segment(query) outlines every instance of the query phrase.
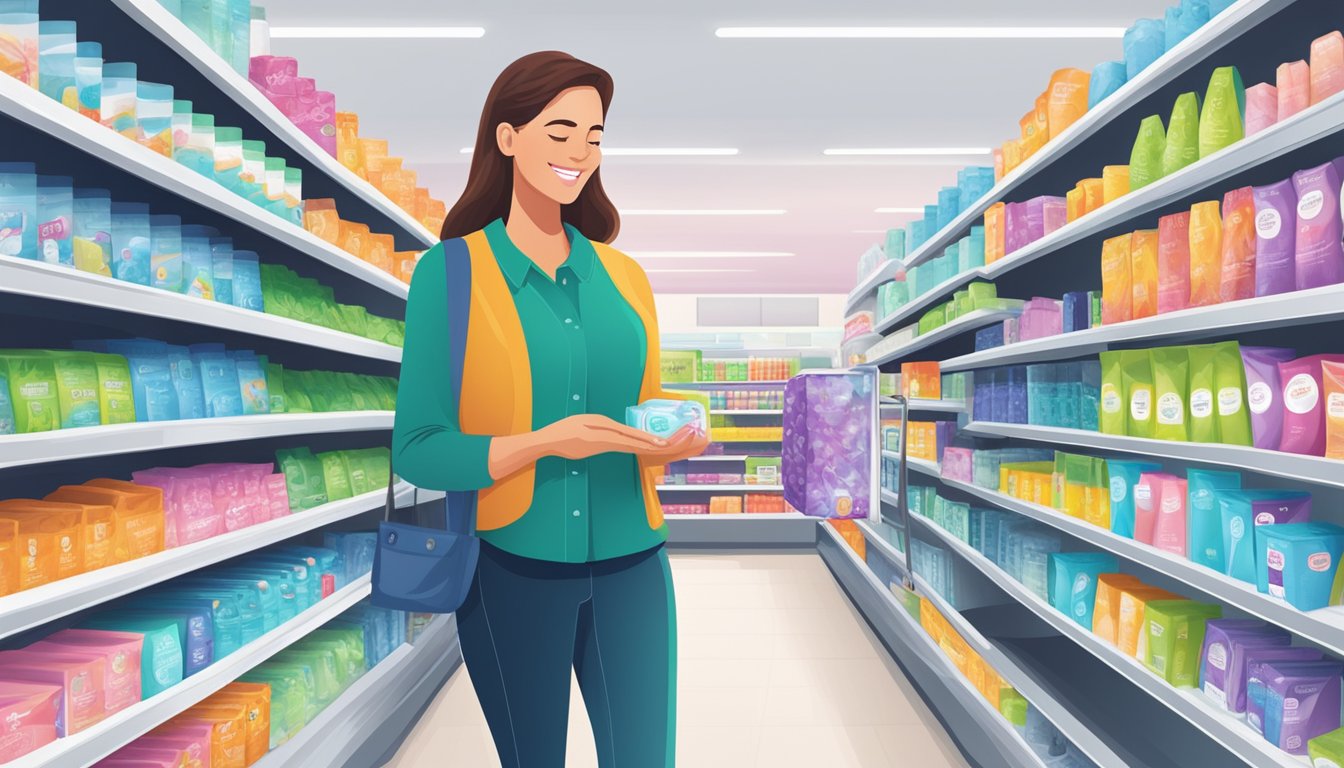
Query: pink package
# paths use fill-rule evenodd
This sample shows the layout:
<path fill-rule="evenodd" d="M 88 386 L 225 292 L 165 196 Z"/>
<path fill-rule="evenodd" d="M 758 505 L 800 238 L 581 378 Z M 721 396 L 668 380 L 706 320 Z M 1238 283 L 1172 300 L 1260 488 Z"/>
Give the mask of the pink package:
<path fill-rule="evenodd" d="M 209 473 L 212 479 L 212 491 L 217 511 L 224 517 L 226 531 L 238 530 L 270 519 L 270 503 L 262 484 L 262 477 L 273 469 L 273 465 L 235 464 L 208 464 L 195 468 L 200 471 Z"/>
<path fill-rule="evenodd" d="M 1310 104 L 1315 105 L 1344 90 L 1344 36 L 1338 31 L 1334 31 L 1313 41 L 1310 48 Z"/>
<path fill-rule="evenodd" d="M 969 483 L 973 481 L 973 450 L 969 448 L 950 446 L 944 450 L 941 466 L 941 476 L 948 479 Z"/>
<path fill-rule="evenodd" d="M 180 754 L 166 762 L 162 759 L 157 760 L 138 757 L 108 757 L 98 763 L 99 768 L 180 768 Z"/>
<path fill-rule="evenodd" d="M 187 757 L 187 765 L 208 768 L 211 756 L 210 749 L 209 733 L 193 736 L 184 731 L 177 735 L 159 732 L 155 730 L 133 742 L 125 749 L 140 749 L 144 748 L 177 750 L 179 754 L 185 753 Z M 113 757 L 123 754 L 119 751 Z"/>
<path fill-rule="evenodd" d="M 182 764 L 182 749 L 166 745 L 157 747 L 143 745 L 138 740 L 112 754 L 98 765 L 107 765 L 118 766 L 143 764 L 151 766 L 167 768 L 179 768 Z"/>
<path fill-rule="evenodd" d="M 1067 203 L 1064 197 L 1047 197 L 1034 198 L 1029 204 L 1039 201 L 1042 209 L 1043 235 L 1047 235 L 1061 228 L 1068 222 L 1067 215 Z"/>
<path fill-rule="evenodd" d="M 1040 235 L 1032 236 L 1031 226 L 1028 220 L 1028 209 L 1026 203 L 1007 203 L 1005 209 L 1005 253 L 1010 254 L 1027 245 L 1035 239 L 1039 239 Z"/>
<path fill-rule="evenodd" d="M 1240 346 L 1247 386 L 1247 404 L 1251 416 L 1254 448 L 1277 450 L 1282 439 L 1284 410 L 1282 403 L 1282 387 L 1279 375 L 1279 365 L 1297 357 L 1294 349 L 1267 347 Z"/>
<path fill-rule="evenodd" d="M 170 521 L 169 528 L 175 531 L 176 542 L 169 542 L 166 546 L 182 546 L 214 537 L 224 532 L 222 517 L 216 512 L 210 478 L 181 469 L 156 468 L 133 473 L 133 482 L 163 488 L 165 501 L 165 517 Z"/>
<path fill-rule="evenodd" d="M 1310 106 L 1311 71 L 1307 62 L 1298 59 L 1298 61 L 1281 64 L 1276 72 L 1276 87 L 1278 99 L 1277 120 L 1282 121 Z"/>
<path fill-rule="evenodd" d="M 199 758 L 205 768 L 209 768 L 210 746 L 214 733 L 214 725 L 206 722 L 187 720 L 173 720 L 154 729 L 139 740 L 149 743 L 160 739 L 168 743 L 184 743 L 190 755 L 203 755 Z M 197 747 L 191 748 L 192 743 Z"/>
<path fill-rule="evenodd" d="M 283 103 L 277 105 L 296 126 L 324 149 L 334 156 L 337 152 L 337 143 L 335 123 L 336 103 L 334 94 L 326 91 L 315 91 L 311 93 L 286 97 Z"/>
<path fill-rule="evenodd" d="M 263 484 L 268 496 L 271 519 L 288 516 L 291 512 L 289 504 L 286 477 L 282 474 L 268 474 L 265 478 Z"/>
<path fill-rule="evenodd" d="M 1283 428 L 1279 451 L 1324 457 L 1326 440 L 1324 399 L 1322 393 L 1322 361 L 1344 363 L 1344 354 L 1308 356 L 1279 364 L 1279 377 L 1282 384 Z"/>
<path fill-rule="evenodd" d="M 1142 473 L 1134 487 L 1135 519 L 1134 540 L 1153 545 L 1165 490 L 1171 487 L 1170 482 L 1181 479 L 1173 475 L 1161 473 Z"/>
<path fill-rule="evenodd" d="M 1156 510 L 1153 532 L 1152 544 L 1160 550 L 1188 558 L 1187 543 L 1187 480 L 1176 476 L 1166 476 L 1161 479 L 1160 498 L 1155 506 Z"/>
<path fill-rule="evenodd" d="M 1297 198 L 1292 178 L 1274 184 L 1253 188 L 1252 194 L 1255 207 L 1256 249 L 1256 296 L 1272 295 L 1293 291 L 1296 285 L 1295 246 L 1297 228 L 1296 221 Z"/>
<path fill-rule="evenodd" d="M 1019 319 L 1019 338 L 1023 341 L 1062 334 L 1062 309 L 1058 300 L 1036 297 L 1027 302 Z"/>
<path fill-rule="evenodd" d="M 263 91 L 274 91 L 285 82 L 298 77 L 298 63 L 296 59 L 290 57 L 272 56 L 257 56 L 250 59 L 248 77 L 251 82 Z"/>
<path fill-rule="evenodd" d="M 1297 219 L 1295 247 L 1295 284 L 1297 291 L 1344 282 L 1344 224 L 1341 220 L 1340 197 L 1340 176 L 1338 168 L 1333 162 L 1313 168 L 1301 170 L 1292 176 L 1297 199 Z"/>
<path fill-rule="evenodd" d="M 1165 313 L 1181 310 L 1189 307 L 1191 290 L 1190 281 L 1190 260 L 1189 227 L 1191 215 L 1188 210 L 1159 218 L 1157 313 Z"/>
<path fill-rule="evenodd" d="M 59 686 L 61 690 L 60 703 L 56 718 L 57 737 L 64 738 L 98 723 L 106 717 L 104 701 L 104 662 L 98 657 L 74 658 L 62 654 L 58 659 L 39 652 L 17 651 L 0 652 L 0 669 L 5 680 L 15 680 Z"/>
<path fill-rule="evenodd" d="M 0 747 L 0 765 L 14 760 L 56 740 L 57 736 L 56 722 L 62 695 L 62 687 L 55 685 L 0 679 Z"/>
<path fill-rule="evenodd" d="M 1278 120 L 1278 94 L 1276 86 L 1265 83 L 1261 83 L 1247 88 L 1245 92 L 1246 103 L 1245 112 L 1245 126 L 1244 130 L 1247 137 L 1254 135 L 1274 125 Z"/>
<path fill-rule="evenodd" d="M 121 710 L 142 700 L 141 669 L 143 654 L 143 634 L 99 630 L 67 629 L 56 632 L 45 639 L 29 646 L 24 650 L 41 650 L 48 649 L 59 654 L 64 649 L 71 649 L 86 653 L 96 653 L 102 656 L 107 666 L 105 697 L 105 706 L 109 714 Z"/>

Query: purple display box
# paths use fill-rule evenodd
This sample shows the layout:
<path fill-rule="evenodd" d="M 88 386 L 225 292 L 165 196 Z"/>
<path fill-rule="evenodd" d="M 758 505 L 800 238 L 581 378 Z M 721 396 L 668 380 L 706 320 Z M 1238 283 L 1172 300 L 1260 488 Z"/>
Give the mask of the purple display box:
<path fill-rule="evenodd" d="M 874 433 L 877 426 L 877 415 L 874 411 L 875 370 L 804 373 L 791 379 L 786 385 L 784 397 L 782 464 L 785 500 L 805 515 L 827 518 L 868 518 L 874 501 L 871 497 Z"/>

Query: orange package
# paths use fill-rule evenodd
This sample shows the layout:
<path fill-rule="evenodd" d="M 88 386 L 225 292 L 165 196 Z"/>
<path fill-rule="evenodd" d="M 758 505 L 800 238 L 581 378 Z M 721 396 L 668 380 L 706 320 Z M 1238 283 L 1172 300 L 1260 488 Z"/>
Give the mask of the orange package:
<path fill-rule="evenodd" d="M 1256 292 L 1256 267 L 1257 237 L 1255 225 L 1255 209 L 1252 187 L 1244 187 L 1228 192 L 1224 197 L 1222 205 L 1222 238 L 1220 299 L 1225 302 L 1253 298 Z"/>
<path fill-rule="evenodd" d="M 1310 104 L 1315 105 L 1344 90 L 1344 36 L 1338 31 L 1333 31 L 1313 41 L 1310 47 Z"/>
<path fill-rule="evenodd" d="M 411 212 L 414 218 L 418 221 L 422 220 L 428 215 L 430 198 L 429 189 L 417 186 L 414 190 L 414 204 Z"/>
<path fill-rule="evenodd" d="M 996 183 L 1004 178 L 1005 172 L 1004 149 L 1001 147 L 992 149 L 993 164 Z"/>
<path fill-rule="evenodd" d="M 229 703 L 211 704 L 208 700 L 182 713 L 175 721 L 208 723 L 212 728 L 210 748 L 211 756 L 210 762 L 211 768 L 247 768 L 246 707 L 240 704 Z"/>
<path fill-rule="evenodd" d="M 1088 93 L 1090 81 L 1090 73 L 1076 68 L 1067 68 L 1054 71 L 1049 84 L 1047 105 L 1049 137 L 1053 139 L 1086 113 L 1088 106 Z"/>
<path fill-rule="evenodd" d="M 1077 186 L 1066 193 L 1066 222 L 1072 222 L 1079 218 L 1083 215 L 1084 200 L 1084 192 L 1081 186 Z"/>
<path fill-rule="evenodd" d="M 393 254 L 393 259 L 396 270 L 396 275 L 399 279 L 408 284 L 410 283 L 420 255 L 419 251 L 400 251 Z"/>
<path fill-rule="evenodd" d="M 1130 192 L 1129 165 L 1112 165 L 1103 167 L 1103 204 L 1108 204 L 1122 197 Z"/>
<path fill-rule="evenodd" d="M 363 224 L 341 220 L 340 225 L 340 247 L 352 255 L 364 260 L 368 258 L 372 245 L 369 226 Z"/>
<path fill-rule="evenodd" d="M 19 578 L 20 542 L 17 522 L 13 520 L 0 519 L 0 598 L 20 591 Z"/>
<path fill-rule="evenodd" d="M 269 752 L 271 720 L 272 691 L 269 684 L 262 683 L 233 682 L 206 700 L 207 704 L 241 705 L 247 708 L 244 725 L 246 764 L 251 767 Z"/>
<path fill-rule="evenodd" d="M 1119 618 L 1117 634 L 1117 647 L 1128 656 L 1142 661 L 1147 639 L 1142 631 L 1147 604 L 1151 601 L 1160 600 L 1181 600 L 1182 596 L 1155 587 L 1144 586 L 1123 588 L 1120 598 Z"/>
<path fill-rule="evenodd" d="M 366 171 L 363 148 L 358 135 L 359 119 L 357 113 L 337 111 L 335 115 L 335 120 L 337 144 L 337 158 L 341 164 L 361 177 L 366 177 Z"/>
<path fill-rule="evenodd" d="M 1048 141 L 1050 137 L 1049 126 L 1048 93 L 1042 93 L 1036 100 L 1034 107 L 1020 119 L 1019 124 L 1021 130 L 1020 147 L 1020 154 L 1021 160 L 1026 160 L 1040 150 Z"/>
<path fill-rule="evenodd" d="M 984 217 L 985 239 L 985 264 L 991 264 L 1003 258 L 1006 252 L 1006 246 L 1005 237 L 1006 233 L 1005 220 L 1006 205 L 1002 202 L 996 202 L 985 211 Z"/>
<path fill-rule="evenodd" d="M 852 519 L 828 519 L 827 522 L 836 530 L 851 549 L 857 554 L 860 559 L 866 559 L 866 541 L 861 531 Z"/>
<path fill-rule="evenodd" d="M 400 157 L 389 156 L 382 159 L 381 164 L 381 184 L 379 188 L 386 196 L 395 201 L 401 194 L 400 190 L 403 183 L 402 170 L 404 159 Z"/>
<path fill-rule="evenodd" d="M 380 269 L 391 274 L 395 273 L 394 255 L 395 251 L 395 241 L 393 235 L 374 233 L 369 236 L 370 245 L 368 261 Z"/>
<path fill-rule="evenodd" d="M 1004 160 L 1004 172 L 1005 176 L 1013 172 L 1021 163 L 1025 158 L 1023 151 L 1022 142 L 1018 139 L 1009 139 L 1003 143 L 1002 148 Z"/>
<path fill-rule="evenodd" d="M 1189 306 L 1190 292 L 1190 239 L 1189 235 L 1190 211 L 1182 211 L 1159 218 L 1158 254 L 1157 259 L 1158 274 L 1157 305 L 1156 311 L 1160 314 L 1184 309 Z"/>
<path fill-rule="evenodd" d="M 1092 629 L 1093 633 L 1109 644 L 1116 645 L 1118 633 L 1120 598 L 1124 589 L 1145 586 L 1140 579 L 1130 574 L 1122 573 L 1106 573 L 1098 575 Z"/>
<path fill-rule="evenodd" d="M 941 399 L 941 382 L 940 365 L 937 361 L 904 363 L 900 366 L 902 395 L 907 398 Z"/>
<path fill-rule="evenodd" d="M 1083 214 L 1088 214 L 1102 207 L 1105 201 L 1104 190 L 1104 181 L 1100 178 L 1090 178 L 1082 180 L 1079 184 L 1084 193 Z"/>
<path fill-rule="evenodd" d="M 1158 230 L 1139 230 L 1131 234 L 1131 280 L 1133 292 L 1132 305 L 1132 319 L 1138 319 L 1157 315 L 1158 273 Z"/>
<path fill-rule="evenodd" d="M 306 200 L 304 204 L 304 226 L 306 230 L 323 240 L 339 247 L 341 241 L 340 232 L 340 220 L 336 207 L 336 200 L 328 198 Z"/>
<path fill-rule="evenodd" d="M 381 188 L 383 162 L 389 155 L 387 140 L 361 138 L 360 142 L 363 149 L 367 180 L 377 188 Z"/>
<path fill-rule="evenodd" d="M 1133 319 L 1133 304 L 1134 292 L 1131 277 L 1131 234 L 1127 234 L 1107 239 L 1103 243 L 1101 260 L 1102 296 L 1102 325 L 1108 325 L 1123 322 Z"/>
<path fill-rule="evenodd" d="M 14 520 L 19 523 L 20 534 L 28 533 L 30 537 L 41 538 L 55 558 L 46 563 L 48 580 L 66 579 L 84 572 L 85 535 L 82 510 L 68 506 L 28 499 L 0 500 L 0 518 Z M 107 551 L 111 552 L 109 539 Z M 110 536 L 110 528 L 106 533 Z"/>
<path fill-rule="evenodd" d="M 1309 64 L 1305 61 L 1300 60 L 1281 64 L 1276 70 L 1276 90 L 1278 99 L 1277 120 L 1281 122 L 1308 107 L 1311 103 L 1310 98 L 1311 73 Z"/>
<path fill-rule="evenodd" d="M 1326 429 L 1326 458 L 1344 459 L 1344 364 L 1324 360 L 1322 374 L 1325 403 Z"/>
<path fill-rule="evenodd" d="M 73 503 L 106 505 L 113 509 L 116 515 L 113 563 L 124 562 L 161 552 L 165 547 L 165 515 L 163 505 L 163 492 L 161 488 L 137 485 L 120 481 L 105 481 L 95 480 L 80 486 L 63 486 L 47 496 L 46 500 Z M 99 482 L 117 483 L 122 485 L 99 486 Z"/>
<path fill-rule="evenodd" d="M 1223 227 L 1220 211 L 1220 202 L 1215 200 L 1195 204 L 1190 211 L 1189 234 L 1190 283 L 1189 306 L 1195 307 L 1212 305 L 1221 302 L 1221 277 Z"/>

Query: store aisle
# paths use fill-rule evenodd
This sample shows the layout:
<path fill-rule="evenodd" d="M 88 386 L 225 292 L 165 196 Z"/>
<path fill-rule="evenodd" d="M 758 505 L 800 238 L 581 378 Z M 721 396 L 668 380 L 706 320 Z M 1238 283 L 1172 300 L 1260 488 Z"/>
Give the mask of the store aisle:
<path fill-rule="evenodd" d="M 930 768 L 967 765 L 956 747 L 849 603 L 817 554 L 786 555 L 676 555 L 672 559 L 680 616 L 679 765 L 706 768 L 870 767 L 912 765 Z M 499 765 L 465 669 L 448 683 L 390 764 L 390 768 L 486 768 Z M 573 689 L 568 768 L 592 768 L 597 764 L 589 726 L 577 686 Z"/>

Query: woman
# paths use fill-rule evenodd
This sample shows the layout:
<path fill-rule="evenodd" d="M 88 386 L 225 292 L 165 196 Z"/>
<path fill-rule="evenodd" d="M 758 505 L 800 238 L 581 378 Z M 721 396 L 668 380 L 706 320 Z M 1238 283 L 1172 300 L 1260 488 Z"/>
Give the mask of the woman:
<path fill-rule="evenodd" d="M 412 282 L 394 440 L 395 471 L 418 487 L 447 490 L 478 490 L 478 531 L 483 544 L 475 581 L 457 616 L 464 659 L 505 768 L 546 768 L 564 765 L 572 668 L 578 677 L 603 768 L 674 766 L 676 637 L 674 598 L 655 479 L 657 466 L 699 454 L 707 438 L 689 430 L 664 441 L 623 424 L 626 407 L 663 394 L 659 385 L 659 339 L 651 289 L 640 266 L 607 245 L 618 233 L 618 215 L 599 182 L 600 140 L 614 84 L 606 71 L 557 51 L 526 55 L 503 70 L 486 99 L 465 191 L 444 222 L 443 239 L 465 238 L 470 254 L 472 291 L 460 402 L 448 391 L 446 279 L 442 245 L 423 255 Z"/>

